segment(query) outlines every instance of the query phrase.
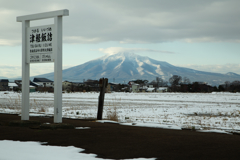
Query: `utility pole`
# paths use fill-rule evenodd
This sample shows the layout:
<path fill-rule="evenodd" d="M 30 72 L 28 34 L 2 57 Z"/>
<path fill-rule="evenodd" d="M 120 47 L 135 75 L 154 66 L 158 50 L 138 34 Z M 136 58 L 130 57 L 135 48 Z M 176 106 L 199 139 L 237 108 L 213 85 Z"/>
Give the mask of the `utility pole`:
<path fill-rule="evenodd" d="M 98 107 L 97 120 L 102 120 L 102 116 L 104 103 L 104 99 L 106 88 L 108 84 L 108 79 L 106 78 L 101 78 L 99 81 L 100 92 L 98 104 Z"/>

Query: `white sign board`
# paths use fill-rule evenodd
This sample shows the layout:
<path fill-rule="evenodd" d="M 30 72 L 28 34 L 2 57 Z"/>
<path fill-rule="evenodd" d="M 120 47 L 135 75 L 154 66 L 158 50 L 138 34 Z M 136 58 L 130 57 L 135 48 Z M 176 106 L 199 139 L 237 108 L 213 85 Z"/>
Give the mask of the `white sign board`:
<path fill-rule="evenodd" d="M 53 62 L 53 45 L 55 44 L 54 41 L 54 25 L 49 25 L 45 26 L 31 27 L 27 28 L 27 54 L 28 54 L 27 58 L 27 62 L 30 63 L 40 63 Z"/>
<path fill-rule="evenodd" d="M 29 100 L 29 91 L 30 69 L 30 63 L 39 63 L 54 62 L 54 123 L 62 123 L 62 17 L 70 15 L 68 9 L 61 10 L 41 13 L 17 17 L 17 22 L 22 22 L 22 105 L 21 120 L 29 120 L 29 107 L 30 109 Z M 48 18 L 54 18 L 54 25 L 39 26 L 35 27 L 30 27 L 30 21 L 37 20 L 46 19 Z"/>

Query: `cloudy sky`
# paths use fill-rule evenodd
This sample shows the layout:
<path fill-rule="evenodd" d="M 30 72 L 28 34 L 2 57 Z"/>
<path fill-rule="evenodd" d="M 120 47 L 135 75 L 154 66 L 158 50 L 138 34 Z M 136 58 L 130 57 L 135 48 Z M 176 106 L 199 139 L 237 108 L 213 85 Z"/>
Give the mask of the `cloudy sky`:
<path fill-rule="evenodd" d="M 64 9 L 68 9 L 70 15 L 63 18 L 63 68 L 66 68 L 81 64 L 109 53 L 115 53 L 123 51 L 135 53 L 142 56 L 146 56 L 161 61 L 165 61 L 173 65 L 180 66 L 205 71 L 221 73 L 234 72 L 240 74 L 240 11 L 239 7 L 240 5 L 240 0 L 203 0 L 199 1 L 191 0 L 123 0 L 119 1 L 107 0 L 43 0 L 39 1 L 31 0 L 23 0 L 19 1 L 7 0 L 0 0 L 0 77 L 6 77 L 11 78 L 21 76 L 21 42 L 21 22 L 16 22 L 16 17 L 24 15 L 46 12 Z M 31 76 L 52 72 L 53 70 L 53 64 L 41 63 L 43 64 L 31 64 Z M 53 24 L 53 19 L 38 21 L 33 21 L 29 24 L 33 26 Z"/>

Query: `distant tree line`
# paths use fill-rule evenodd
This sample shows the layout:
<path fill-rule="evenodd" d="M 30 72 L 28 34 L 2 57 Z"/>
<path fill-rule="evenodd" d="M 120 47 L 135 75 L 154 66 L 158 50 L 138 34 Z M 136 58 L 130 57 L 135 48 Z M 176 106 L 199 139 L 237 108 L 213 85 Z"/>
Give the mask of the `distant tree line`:
<path fill-rule="evenodd" d="M 218 90 L 221 91 L 236 92 L 240 92 L 240 81 L 236 80 L 237 81 L 229 82 L 231 81 L 226 81 L 224 84 L 220 85 L 219 84 Z"/>
<path fill-rule="evenodd" d="M 240 81 L 232 81 L 234 82 L 227 81 L 223 84 L 218 86 L 211 86 L 204 82 L 191 82 L 189 78 L 185 77 L 182 78 L 181 76 L 177 75 L 172 75 L 174 76 L 170 77 L 168 81 L 162 79 L 162 78 L 158 77 L 150 82 L 148 80 L 144 80 L 138 79 L 130 82 L 133 82 L 140 85 L 140 87 L 146 86 L 150 87 L 151 86 L 157 90 L 157 88 L 162 87 L 167 87 L 169 92 L 200 92 L 204 93 L 211 92 L 219 92 L 217 91 L 224 92 L 222 91 L 231 92 L 240 92 Z M 94 80 L 88 79 L 88 80 L 80 84 L 81 83 L 75 83 L 73 82 L 69 85 L 62 89 L 70 92 L 84 92 L 95 91 L 99 91 L 99 82 L 98 80 Z M 125 84 L 121 84 L 114 83 L 108 85 L 111 86 L 111 91 L 119 92 L 120 91 L 129 92 L 130 90 L 129 85 Z M 49 92 L 53 92 L 53 87 L 48 90 L 47 89 L 49 88 L 44 87 L 36 89 L 39 91 Z"/>
<path fill-rule="evenodd" d="M 165 87 L 167 86 L 171 92 L 210 92 L 214 91 L 216 92 L 220 91 L 235 92 L 240 92 L 240 81 L 232 81 L 234 82 L 227 81 L 223 84 L 218 86 L 211 86 L 204 82 L 193 82 L 191 83 L 190 79 L 186 77 L 181 78 L 183 77 L 176 75 L 171 76 L 168 81 L 164 81 L 162 78 L 156 77 L 156 80 L 154 80 L 149 84 L 153 84 L 156 87 Z"/>

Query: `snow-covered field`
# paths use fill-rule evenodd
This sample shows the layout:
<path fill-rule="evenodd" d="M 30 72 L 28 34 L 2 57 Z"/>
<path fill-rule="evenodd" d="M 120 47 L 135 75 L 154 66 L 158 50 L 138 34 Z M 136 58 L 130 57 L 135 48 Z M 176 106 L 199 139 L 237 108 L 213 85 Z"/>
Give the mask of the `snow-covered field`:
<path fill-rule="evenodd" d="M 236 132 L 240 131 L 240 93 L 106 93 L 104 107 L 103 118 L 107 118 L 107 115 L 116 112 L 120 123 L 122 124 L 129 125 L 144 126 L 179 129 L 184 128 L 220 131 L 232 131 Z M 74 118 L 96 118 L 97 114 L 98 100 L 99 93 L 93 92 L 89 93 L 63 93 L 63 117 Z M 53 93 L 30 93 L 30 116 L 43 115 L 53 115 L 53 101 L 54 97 Z M 0 113 L 21 113 L 21 93 L 7 92 L 0 92 Z"/>

